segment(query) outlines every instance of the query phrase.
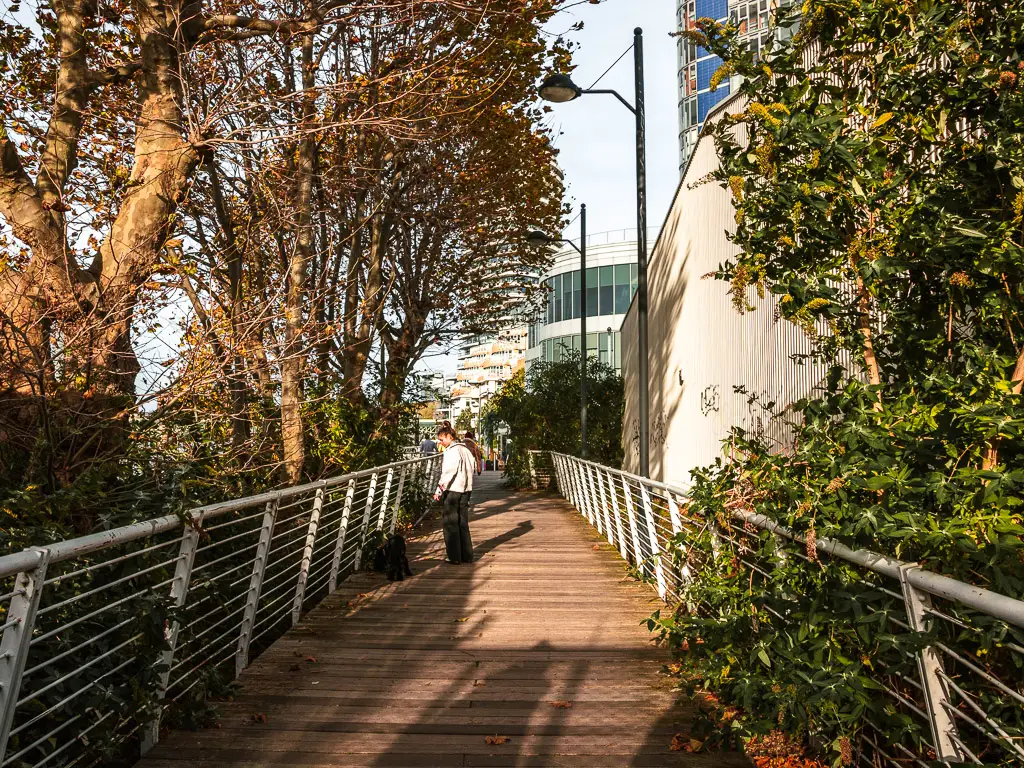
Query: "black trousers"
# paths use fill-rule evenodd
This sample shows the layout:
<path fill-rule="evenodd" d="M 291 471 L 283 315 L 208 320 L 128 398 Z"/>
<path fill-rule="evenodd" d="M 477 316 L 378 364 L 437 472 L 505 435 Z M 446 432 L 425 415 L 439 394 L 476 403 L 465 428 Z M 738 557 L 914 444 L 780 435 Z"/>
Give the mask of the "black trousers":
<path fill-rule="evenodd" d="M 472 541 L 469 526 L 469 520 L 471 497 L 471 492 L 447 492 L 444 497 L 443 504 L 442 526 L 448 561 L 453 563 L 472 562 L 474 558 Z"/>

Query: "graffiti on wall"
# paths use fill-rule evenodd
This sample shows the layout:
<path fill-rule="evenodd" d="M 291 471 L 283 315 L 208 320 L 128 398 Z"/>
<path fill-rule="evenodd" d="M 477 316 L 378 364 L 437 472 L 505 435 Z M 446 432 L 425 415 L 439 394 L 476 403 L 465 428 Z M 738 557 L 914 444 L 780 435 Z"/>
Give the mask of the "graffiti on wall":
<path fill-rule="evenodd" d="M 710 385 L 702 391 L 700 398 L 700 407 L 702 414 L 706 417 L 713 413 L 719 412 L 720 408 L 720 389 L 718 385 Z"/>

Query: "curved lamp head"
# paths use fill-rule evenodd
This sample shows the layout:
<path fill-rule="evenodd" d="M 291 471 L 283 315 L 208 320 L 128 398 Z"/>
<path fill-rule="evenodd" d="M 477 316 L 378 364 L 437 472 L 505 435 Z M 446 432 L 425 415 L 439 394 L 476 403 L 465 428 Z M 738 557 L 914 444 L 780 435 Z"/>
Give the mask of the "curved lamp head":
<path fill-rule="evenodd" d="M 582 95 L 582 89 L 574 83 L 569 75 L 563 74 L 552 74 L 543 81 L 539 88 L 539 93 L 542 99 L 555 103 L 563 103 L 574 100 Z"/>
<path fill-rule="evenodd" d="M 526 240 L 529 245 L 535 248 L 541 248 L 551 244 L 555 241 L 548 234 L 540 230 L 532 230 L 526 235 Z"/>

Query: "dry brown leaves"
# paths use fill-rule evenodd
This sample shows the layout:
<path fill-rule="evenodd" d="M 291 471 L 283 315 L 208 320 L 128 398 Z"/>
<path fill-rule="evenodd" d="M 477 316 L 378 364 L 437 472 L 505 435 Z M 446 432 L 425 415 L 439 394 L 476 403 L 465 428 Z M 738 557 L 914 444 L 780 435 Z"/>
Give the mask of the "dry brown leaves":
<path fill-rule="evenodd" d="M 561 700 L 559 701 L 554 701 L 550 702 L 551 706 L 557 709 L 567 709 L 573 707 L 573 702 L 565 700 Z"/>
<path fill-rule="evenodd" d="M 485 737 L 485 743 L 492 745 L 500 745 L 509 743 L 511 741 L 510 737 L 506 736 L 499 736 L 489 736 Z"/>
<path fill-rule="evenodd" d="M 691 753 L 698 752 L 703 746 L 703 742 L 694 738 L 688 734 L 676 733 L 673 737 L 670 747 L 672 751 Z"/>

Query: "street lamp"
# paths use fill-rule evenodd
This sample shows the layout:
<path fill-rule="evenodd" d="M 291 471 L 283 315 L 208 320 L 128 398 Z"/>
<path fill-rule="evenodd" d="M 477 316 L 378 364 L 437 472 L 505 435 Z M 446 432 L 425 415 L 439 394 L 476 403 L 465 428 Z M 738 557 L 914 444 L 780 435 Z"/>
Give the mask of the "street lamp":
<path fill-rule="evenodd" d="M 580 88 L 567 74 L 553 74 L 544 80 L 539 87 L 540 98 L 555 103 L 563 103 L 572 101 L 586 94 L 605 94 L 614 96 L 634 114 L 636 125 L 636 172 L 638 277 L 637 302 L 638 402 L 640 445 L 640 476 L 649 477 L 649 400 L 648 377 L 648 306 L 646 225 L 647 219 L 646 198 L 645 108 L 642 28 L 637 27 L 634 31 L 634 47 L 635 105 L 631 104 L 614 90 Z"/>
<path fill-rule="evenodd" d="M 581 443 L 581 458 L 587 458 L 587 342 L 586 319 L 587 315 L 586 276 L 586 252 L 587 224 L 586 205 L 582 204 L 580 208 L 581 235 L 579 248 L 570 240 L 551 236 L 540 230 L 533 230 L 527 234 L 527 243 L 534 247 L 542 247 L 554 244 L 565 243 L 573 247 L 580 255 L 580 270 L 581 280 L 580 287 L 581 297 L 580 320 L 582 354 L 580 363 L 581 381 L 580 439 Z"/>

